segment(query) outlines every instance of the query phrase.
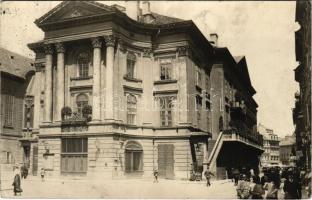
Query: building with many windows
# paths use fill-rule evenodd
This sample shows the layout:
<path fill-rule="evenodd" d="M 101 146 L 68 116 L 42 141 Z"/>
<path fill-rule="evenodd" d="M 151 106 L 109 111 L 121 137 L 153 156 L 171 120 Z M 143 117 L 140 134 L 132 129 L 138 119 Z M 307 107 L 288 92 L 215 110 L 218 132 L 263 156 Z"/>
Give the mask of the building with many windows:
<path fill-rule="evenodd" d="M 279 145 L 280 147 L 280 160 L 281 164 L 288 166 L 294 166 L 295 164 L 296 145 L 295 140 L 295 136 L 293 135 L 289 136 L 286 136 L 281 140 Z"/>
<path fill-rule="evenodd" d="M 0 48 L 0 101 L 1 105 L 0 114 L 0 171 L 1 169 L 0 178 L 0 182 L 8 179 L 11 183 L 13 165 L 23 163 L 29 164 L 29 149 L 21 144 L 21 141 L 23 137 L 23 131 L 27 126 L 23 121 L 24 118 L 29 124 L 31 126 L 33 122 L 33 115 L 28 115 L 24 108 L 28 102 L 24 101 L 26 94 L 26 90 L 31 81 L 31 79 L 34 73 L 34 67 L 33 65 L 34 61 L 30 59 L 17 54 L 2 48 Z M 28 109 L 33 109 L 33 104 L 29 104 Z"/>
<path fill-rule="evenodd" d="M 260 124 L 258 126 L 258 130 L 263 136 L 263 145 L 264 151 L 261 157 L 261 165 L 264 166 L 275 166 L 280 164 L 280 145 L 279 147 L 280 141 L 279 137 L 275 134 L 274 134 L 272 129 L 266 128 L 264 125 Z"/>
<path fill-rule="evenodd" d="M 255 93 L 250 81 L 245 57 L 233 58 L 227 49 L 217 47 L 217 34 L 211 34 L 212 44 L 207 40 L 191 20 L 184 20 L 160 15 L 151 11 L 149 2 L 145 1 L 141 5 L 135 1 L 126 1 L 126 8 L 116 5 L 109 6 L 94 1 L 67 1 L 61 3 L 34 22 L 44 33 L 44 40 L 28 45 L 36 54 L 36 81 L 38 85 L 34 99 L 35 105 L 34 117 L 38 122 L 33 125 L 34 134 L 38 136 L 38 168 L 45 168 L 50 176 L 81 175 L 92 178 L 101 177 L 137 177 L 152 176 L 153 170 L 158 170 L 160 177 L 171 178 L 189 178 L 191 170 L 202 172 L 207 165 L 211 165 L 213 170 L 222 172 L 235 162 L 217 161 L 219 153 L 225 149 L 237 147 L 237 153 L 245 152 L 250 157 L 261 154 L 261 136 L 255 131 L 257 103 L 251 98 Z M 258 165 L 258 161 L 237 156 L 242 164 Z M 218 135 L 225 130 L 229 131 L 220 139 Z M 208 138 L 212 138 L 212 147 L 208 147 Z M 230 146 L 222 147 L 222 141 Z M 233 140 L 225 139 L 229 135 Z"/>

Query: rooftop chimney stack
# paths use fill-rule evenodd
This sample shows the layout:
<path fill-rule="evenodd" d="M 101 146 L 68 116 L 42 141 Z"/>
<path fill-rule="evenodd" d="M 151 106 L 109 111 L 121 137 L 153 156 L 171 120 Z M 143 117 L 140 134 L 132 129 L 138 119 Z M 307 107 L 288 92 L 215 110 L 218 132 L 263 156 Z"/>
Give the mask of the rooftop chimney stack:
<path fill-rule="evenodd" d="M 150 2 L 148 1 L 143 1 L 142 4 L 142 15 L 152 14 L 151 13 L 150 6 Z"/>
<path fill-rule="evenodd" d="M 128 16 L 129 17 L 136 21 L 138 21 L 139 15 L 140 15 L 139 12 L 140 8 L 139 7 L 139 1 L 125 1 L 126 13 Z"/>
<path fill-rule="evenodd" d="M 217 47 L 218 45 L 218 34 L 216 33 L 211 33 L 210 36 L 210 42 L 212 46 Z"/>

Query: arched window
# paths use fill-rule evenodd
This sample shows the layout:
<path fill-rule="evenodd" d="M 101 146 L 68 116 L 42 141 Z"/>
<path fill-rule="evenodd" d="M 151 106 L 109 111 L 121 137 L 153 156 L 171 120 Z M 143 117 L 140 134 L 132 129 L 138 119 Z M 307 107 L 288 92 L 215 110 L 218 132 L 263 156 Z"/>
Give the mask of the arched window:
<path fill-rule="evenodd" d="M 136 121 L 137 104 L 137 100 L 135 96 L 131 94 L 130 93 L 127 97 L 127 124 L 131 124 L 134 125 Z"/>
<path fill-rule="evenodd" d="M 138 143 L 133 141 L 129 141 L 131 142 L 128 142 L 125 148 L 125 171 L 129 173 L 138 172 L 142 171 L 143 169 L 143 151 L 142 146 Z"/>
<path fill-rule="evenodd" d="M 127 56 L 127 72 L 126 76 L 130 78 L 134 78 L 135 71 L 136 57 L 134 53 L 128 53 Z"/>
<path fill-rule="evenodd" d="M 79 77 L 88 77 L 89 75 L 89 66 L 90 58 L 88 53 L 87 52 L 83 52 L 79 54 L 77 58 L 77 63 L 79 71 Z"/>
<path fill-rule="evenodd" d="M 85 105 L 88 105 L 88 96 L 85 94 L 80 94 L 76 97 L 77 111 L 79 114 L 82 114 L 82 110 Z"/>

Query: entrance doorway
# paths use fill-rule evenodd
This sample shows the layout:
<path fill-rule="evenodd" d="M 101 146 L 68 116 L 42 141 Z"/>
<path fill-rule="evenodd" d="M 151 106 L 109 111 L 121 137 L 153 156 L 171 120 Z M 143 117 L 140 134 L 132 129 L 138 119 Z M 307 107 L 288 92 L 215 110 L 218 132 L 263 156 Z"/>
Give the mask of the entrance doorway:
<path fill-rule="evenodd" d="M 125 171 L 126 173 L 137 174 L 143 172 L 143 150 L 140 144 L 136 143 L 138 142 L 130 141 L 132 142 L 128 142 L 125 149 Z"/>
<path fill-rule="evenodd" d="M 170 179 L 173 179 L 174 177 L 174 145 L 172 144 L 159 144 L 158 147 L 158 168 L 159 176 L 162 177 Z"/>

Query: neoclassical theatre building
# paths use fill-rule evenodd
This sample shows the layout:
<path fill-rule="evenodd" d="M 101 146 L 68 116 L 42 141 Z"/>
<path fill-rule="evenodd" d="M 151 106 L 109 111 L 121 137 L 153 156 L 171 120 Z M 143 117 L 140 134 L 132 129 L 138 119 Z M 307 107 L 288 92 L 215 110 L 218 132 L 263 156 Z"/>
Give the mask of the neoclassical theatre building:
<path fill-rule="evenodd" d="M 160 177 L 169 178 L 190 178 L 190 170 L 201 171 L 210 164 L 221 179 L 228 167 L 238 164 L 218 155 L 230 148 L 235 148 L 237 153 L 248 152 L 238 156 L 241 164 L 260 164 L 252 159 L 246 159 L 244 155 L 261 155 L 260 135 L 255 131 L 257 106 L 252 97 L 256 91 L 251 86 L 245 57 L 233 58 L 226 48 L 217 48 L 217 34 L 210 35 L 213 42 L 209 42 L 191 20 L 185 20 L 164 16 L 151 11 L 149 2 L 126 1 L 125 7 L 117 5 L 108 6 L 94 1 L 67 1 L 61 3 L 34 22 L 44 33 L 44 39 L 28 45 L 36 54 L 35 63 L 36 71 L 33 78 L 37 89 L 34 95 L 34 119 L 30 141 L 24 143 L 31 146 L 28 156 L 36 158 L 29 166 L 39 169 L 44 168 L 50 176 L 68 176 L 77 175 L 92 178 L 101 177 L 151 177 L 154 170 L 158 170 Z"/>

